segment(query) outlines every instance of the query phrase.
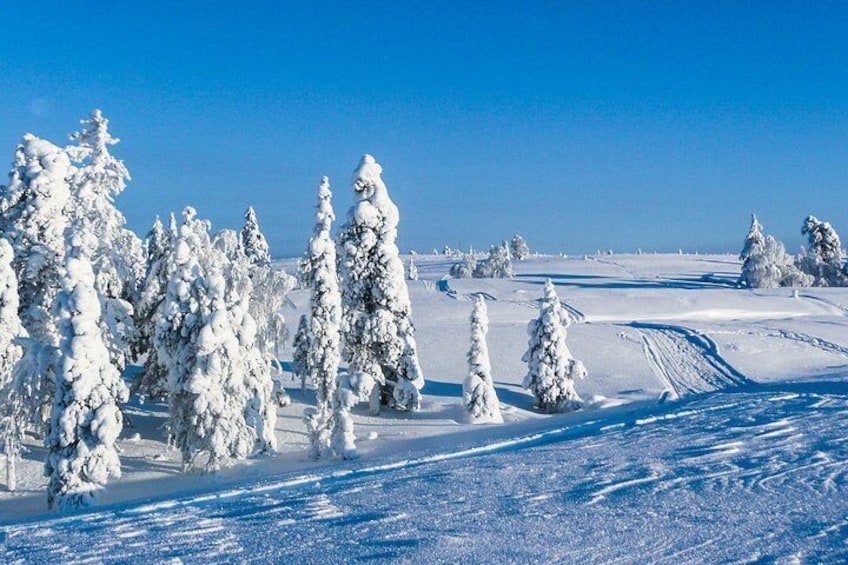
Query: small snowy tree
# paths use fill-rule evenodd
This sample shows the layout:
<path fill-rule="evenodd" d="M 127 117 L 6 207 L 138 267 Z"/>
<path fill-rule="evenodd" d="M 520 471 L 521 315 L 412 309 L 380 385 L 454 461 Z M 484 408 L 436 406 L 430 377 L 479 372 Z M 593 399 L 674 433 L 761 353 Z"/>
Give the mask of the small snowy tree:
<path fill-rule="evenodd" d="M 417 410 L 420 406 L 420 390 L 425 383 L 418 360 L 410 302 L 402 264 L 396 243 L 399 214 L 381 177 L 382 169 L 370 155 L 365 155 L 353 175 L 353 190 L 359 199 L 348 213 L 348 218 L 339 235 L 339 269 L 342 285 L 343 318 L 341 327 L 344 341 L 342 355 L 349 364 L 348 382 L 361 398 L 369 398 L 372 413 L 378 413 L 382 403 L 400 410 Z"/>
<path fill-rule="evenodd" d="M 165 298 L 169 277 L 173 267 L 173 249 L 175 233 L 166 230 L 157 216 L 145 241 L 147 249 L 146 273 L 141 286 L 140 295 L 135 312 L 135 325 L 136 329 L 134 349 L 136 355 L 146 355 L 143 369 L 137 376 L 132 388 L 132 392 L 148 396 L 155 399 L 164 399 L 167 395 L 167 369 L 160 361 L 153 342 L 161 306 Z"/>
<path fill-rule="evenodd" d="M 18 279 L 19 310 L 22 323 L 30 337 L 26 341 L 24 356 L 16 375 L 16 388 L 21 395 L 22 408 L 26 413 L 26 418 L 34 422 L 45 423 L 49 414 L 55 366 L 55 347 L 58 343 L 58 336 L 52 304 L 59 287 L 59 272 L 64 261 L 65 247 L 64 232 L 69 222 L 68 210 L 70 195 L 67 179 L 75 172 L 66 152 L 44 140 L 27 133 L 17 148 L 9 184 L 0 190 L 0 232 L 8 239 L 14 251 L 13 267 Z"/>
<path fill-rule="evenodd" d="M 520 234 L 515 234 L 510 243 L 510 248 L 512 256 L 518 261 L 522 261 L 528 257 L 530 253 L 529 248 L 524 238 Z"/>
<path fill-rule="evenodd" d="M 309 351 L 311 346 L 311 339 L 309 327 L 309 321 L 307 315 L 303 314 L 299 320 L 298 328 L 295 334 L 292 346 L 293 350 L 292 367 L 292 372 L 295 379 L 299 378 L 301 383 L 301 390 L 305 389 L 307 379 L 311 372 Z"/>
<path fill-rule="evenodd" d="M 249 207 L 244 215 L 245 223 L 240 233 L 242 246 L 244 253 L 252 263 L 260 265 L 269 265 L 271 260 L 268 242 L 261 230 L 258 221 L 254 207 Z"/>
<path fill-rule="evenodd" d="M 28 423 L 20 394 L 15 385 L 14 371 L 23 354 L 17 339 L 26 335 L 18 314 L 19 303 L 18 299 L 17 280 L 13 268 L 14 252 L 7 240 L 0 238 L 0 441 L 6 461 L 6 484 L 9 491 L 16 490 L 16 464 L 19 457 L 24 431 Z"/>
<path fill-rule="evenodd" d="M 763 226 L 758 220 L 755 214 L 751 214 L 751 224 L 742 250 L 739 257 L 743 263 L 748 260 L 751 256 L 760 252 L 765 242 L 765 238 L 763 232 Z"/>
<path fill-rule="evenodd" d="M 100 328 L 100 303 L 95 287 L 95 278 L 89 259 L 83 254 L 86 244 L 75 236 L 71 242 L 61 281 L 61 290 L 55 300 L 55 310 L 59 320 L 59 360 L 55 376 L 55 389 L 49 434 L 46 441 L 47 453 L 45 472 L 49 478 L 48 503 L 50 508 L 73 509 L 93 504 L 110 478 L 120 477 L 120 463 L 115 443 L 122 430 L 122 416 L 117 404 L 128 399 L 128 390 L 110 359 Z"/>
<path fill-rule="evenodd" d="M 492 378 L 486 336 L 488 329 L 488 322 L 487 309 L 483 297 L 477 296 L 470 319 L 471 325 L 471 345 L 467 355 L 469 370 L 463 385 L 463 406 L 470 420 L 475 423 L 503 423 L 499 403 Z"/>
<path fill-rule="evenodd" d="M 834 228 L 827 222 L 820 221 L 815 216 L 809 216 L 805 219 L 802 229 L 802 235 L 806 235 L 808 239 L 808 247 L 806 256 L 799 259 L 799 267 L 808 274 L 814 277 L 816 286 L 847 286 L 848 282 L 844 267 L 844 255 L 839 237 Z"/>
<path fill-rule="evenodd" d="M 408 280 L 414 281 L 418 280 L 418 271 L 416 266 L 411 258 L 410 258 L 407 271 L 407 276 Z"/>
<path fill-rule="evenodd" d="M 476 260 L 473 254 L 469 253 L 464 255 L 460 261 L 453 264 L 448 272 L 450 276 L 455 279 L 468 279 L 473 277 L 477 269 L 478 262 Z"/>
<path fill-rule="evenodd" d="M 340 345 L 341 299 L 336 268 L 336 250 L 330 232 L 335 217 L 331 202 L 332 195 L 327 177 L 323 177 L 318 189 L 318 201 L 313 235 L 310 239 L 307 253 L 308 263 L 312 268 L 309 278 L 312 282 L 311 288 L 309 329 L 311 334 L 308 345 L 308 356 L 304 361 L 316 393 L 316 406 L 305 409 L 305 419 L 310 436 L 311 456 L 316 459 L 333 451 L 336 456 L 348 458 L 355 456 L 355 444 L 346 440 L 345 433 L 347 424 L 352 425 L 348 413 L 351 406 L 340 400 L 346 398 L 337 396 Z M 336 426 L 336 419 L 346 420 Z"/>
<path fill-rule="evenodd" d="M 545 282 L 544 295 L 540 305 L 539 317 L 528 324 L 529 344 L 523 359 L 528 365 L 528 372 L 524 379 L 524 386 L 536 397 L 536 404 L 539 409 L 548 413 L 568 411 L 581 408 L 582 402 L 574 387 L 574 380 L 584 378 L 587 372 L 584 366 L 580 361 L 573 359 L 566 343 L 566 328 L 569 320 L 563 311 L 554 287 L 551 280 Z"/>
<path fill-rule="evenodd" d="M 752 222 L 742 250 L 740 254 L 740 258 L 743 262 L 738 285 L 750 288 L 773 288 L 791 286 L 810 286 L 813 278 L 801 272 L 797 267 L 793 258 L 786 253 L 783 244 L 771 236 L 763 236 L 763 226 L 753 214 Z"/>

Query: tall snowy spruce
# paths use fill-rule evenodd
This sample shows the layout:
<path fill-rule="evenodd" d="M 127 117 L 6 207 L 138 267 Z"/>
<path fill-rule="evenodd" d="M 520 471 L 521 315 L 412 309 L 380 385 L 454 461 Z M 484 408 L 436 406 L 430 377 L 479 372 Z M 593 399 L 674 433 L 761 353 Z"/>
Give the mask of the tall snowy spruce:
<path fill-rule="evenodd" d="M 330 235 L 332 224 L 335 218 L 331 202 L 332 195 L 328 179 L 324 177 L 318 189 L 318 201 L 313 234 L 309 242 L 307 254 L 312 271 L 309 278 L 312 282 L 310 304 L 310 322 L 311 338 L 309 342 L 307 366 L 311 381 L 316 393 L 316 406 L 307 408 L 304 415 L 310 435 L 310 454 L 314 459 L 333 453 L 336 457 L 351 458 L 356 455 L 352 423 L 349 413 L 352 404 L 345 402 L 351 397 L 337 394 L 340 350 L 341 296 L 338 283 L 335 245 Z"/>
<path fill-rule="evenodd" d="M 77 235 L 71 241 L 61 280 L 61 289 L 55 300 L 55 311 L 59 320 L 59 356 L 55 376 L 55 389 L 49 434 L 46 440 L 47 454 L 44 473 L 49 477 L 48 504 L 51 508 L 72 509 L 93 504 L 109 479 L 120 477 L 120 463 L 115 443 L 122 429 L 122 417 L 118 404 L 127 400 L 128 390 L 110 359 L 100 328 L 100 303 L 95 287 L 95 278 L 90 261 L 84 254 L 86 244 Z"/>
<path fill-rule="evenodd" d="M 339 235 L 339 265 L 343 312 L 341 329 L 343 337 L 342 357 L 349 365 L 348 382 L 352 391 L 361 399 L 369 398 L 371 413 L 378 414 L 383 403 L 400 410 L 419 410 L 424 377 L 419 364 L 411 314 L 411 306 L 402 263 L 396 243 L 399 214 L 381 177 L 382 167 L 369 155 L 365 155 L 354 172 L 352 187 L 358 200 L 348 213 L 347 221 Z"/>
<path fill-rule="evenodd" d="M 301 383 L 301 390 L 305 389 L 307 380 L 311 374 L 310 361 L 311 336 L 309 325 L 309 318 L 306 314 L 302 314 L 299 320 L 298 326 L 293 339 L 292 371 L 294 379 L 299 379 Z"/>
<path fill-rule="evenodd" d="M 573 359 L 566 343 L 566 328 L 569 322 L 562 309 L 552 281 L 546 280 L 543 298 L 540 304 L 539 317 L 528 323 L 529 344 L 522 360 L 528 364 L 528 372 L 524 379 L 524 386 L 536 397 L 536 406 L 541 410 L 548 413 L 563 412 L 581 408 L 582 402 L 574 387 L 574 381 L 585 377 L 587 372 L 582 362 Z"/>
<path fill-rule="evenodd" d="M 140 286 L 140 294 L 135 311 L 135 332 L 134 355 L 146 355 L 143 369 L 137 376 L 132 388 L 132 393 L 147 396 L 157 400 L 167 398 L 167 369 L 160 361 L 156 349 L 153 344 L 159 313 L 166 294 L 170 273 L 173 267 L 173 252 L 175 233 L 167 230 L 157 216 L 145 240 L 146 250 L 146 262 L 145 275 Z"/>
<path fill-rule="evenodd" d="M 87 119 L 81 121 L 82 129 L 69 137 L 78 143 L 66 149 L 75 168 L 69 180 L 71 193 L 70 222 L 76 232 L 89 234 L 84 243 L 91 248 L 83 250 L 91 262 L 95 275 L 95 287 L 101 302 L 102 313 L 101 326 L 113 362 L 119 370 L 123 369 L 131 355 L 130 349 L 134 341 L 133 304 L 138 300 L 138 285 L 144 274 L 145 258 L 143 244 L 135 233 L 125 228 L 126 218 L 115 206 L 115 198 L 124 191 L 130 176 L 124 163 L 112 155 L 109 148 L 120 141 L 108 132 L 108 120 L 96 108 Z"/>
<path fill-rule="evenodd" d="M 29 335 L 16 379 L 26 418 L 35 423 L 46 423 L 53 389 L 53 373 L 55 369 L 55 347 L 59 342 L 52 305 L 59 287 L 59 272 L 64 262 L 65 248 L 64 232 L 69 223 L 69 208 L 70 193 L 67 180 L 74 172 L 66 151 L 28 133 L 17 147 L 9 184 L 0 190 L 0 232 L 9 240 L 14 252 L 13 267 L 18 280 L 19 308 L 22 323 Z"/>
<path fill-rule="evenodd" d="M 804 221 L 802 228 L 802 235 L 806 235 L 808 239 L 807 254 L 799 260 L 799 265 L 802 270 L 813 277 L 815 286 L 848 286 L 848 278 L 845 271 L 844 254 L 839 236 L 830 223 L 818 220 L 815 216 L 810 215 Z"/>
<path fill-rule="evenodd" d="M 10 492 L 16 490 L 16 466 L 19 456 L 24 432 L 28 424 L 22 398 L 16 386 L 15 377 L 15 369 L 23 354 L 22 348 L 18 342 L 26 333 L 21 323 L 18 312 L 19 307 L 17 281 L 13 268 L 14 251 L 6 239 L 0 238 L 0 439 L 6 464 L 6 487 Z"/>
<path fill-rule="evenodd" d="M 159 358 L 167 366 L 171 439 L 181 452 L 185 469 L 199 466 L 198 457 L 203 456 L 202 469 L 214 471 L 228 458 L 243 458 L 252 453 L 273 448 L 273 424 L 276 414 L 270 405 L 272 390 L 267 367 L 255 348 L 255 324 L 248 312 L 247 292 L 240 295 L 226 256 L 212 245 L 208 222 L 198 219 L 195 210 L 189 207 L 183 213 L 184 220 L 174 245 L 174 270 L 169 281 L 154 340 Z"/>
<path fill-rule="evenodd" d="M 470 318 L 471 328 L 471 345 L 467 355 L 468 365 L 468 373 L 463 384 L 463 406 L 468 415 L 469 420 L 474 423 L 503 423 L 497 396 L 491 374 L 491 367 L 486 339 L 486 335 L 488 331 L 488 318 L 485 300 L 479 295 L 475 301 L 474 307 Z"/>

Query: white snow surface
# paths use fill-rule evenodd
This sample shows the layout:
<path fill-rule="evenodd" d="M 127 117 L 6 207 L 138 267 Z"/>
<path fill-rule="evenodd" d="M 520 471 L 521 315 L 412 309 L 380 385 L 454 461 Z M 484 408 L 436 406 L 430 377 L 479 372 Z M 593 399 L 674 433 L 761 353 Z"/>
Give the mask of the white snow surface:
<path fill-rule="evenodd" d="M 516 263 L 514 279 L 446 279 L 453 258 L 415 255 L 420 280 L 408 282 L 421 364 L 428 377 L 421 412 L 369 415 L 364 404 L 353 409 L 360 460 L 311 462 L 301 413 L 314 397 L 287 380 L 293 403 L 280 409 L 277 424 L 278 454 L 236 463 L 214 475 L 180 474 L 179 454 L 164 447 L 165 406 L 130 404 L 120 445 L 123 477 L 111 483 L 98 508 L 78 515 L 58 516 L 46 512 L 45 479 L 40 475 L 44 452 L 32 439 L 19 467 L 18 492 L 0 492 L 0 552 L 6 561 L 184 562 L 297 561 L 347 562 L 361 559 L 427 562 L 844 562 L 848 557 L 848 446 L 844 434 L 848 420 L 848 289 L 822 288 L 751 290 L 734 289 L 740 264 L 734 255 L 606 255 L 586 258 L 532 257 Z M 543 281 L 550 278 L 569 317 L 568 347 L 588 368 L 588 378 L 575 384 L 587 407 L 574 413 L 547 416 L 532 410 L 533 398 L 521 388 L 527 322 L 537 314 Z M 490 323 L 487 337 L 493 376 L 505 424 L 480 426 L 465 423 L 461 400 L 473 297 L 485 297 Z M 308 308 L 308 291 L 293 291 L 291 321 Z"/>

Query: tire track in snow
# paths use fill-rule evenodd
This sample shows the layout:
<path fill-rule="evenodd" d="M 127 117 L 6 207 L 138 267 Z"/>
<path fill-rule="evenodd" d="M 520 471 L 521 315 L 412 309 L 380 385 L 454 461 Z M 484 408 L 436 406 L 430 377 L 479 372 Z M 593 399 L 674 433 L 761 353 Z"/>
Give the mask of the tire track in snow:
<path fill-rule="evenodd" d="M 696 394 L 731 388 L 747 386 L 756 384 L 733 367 L 720 355 L 717 344 L 706 335 L 681 326 L 636 322 L 627 325 L 638 330 L 641 334 L 646 355 L 654 371 L 661 380 L 679 397 L 689 394 Z"/>

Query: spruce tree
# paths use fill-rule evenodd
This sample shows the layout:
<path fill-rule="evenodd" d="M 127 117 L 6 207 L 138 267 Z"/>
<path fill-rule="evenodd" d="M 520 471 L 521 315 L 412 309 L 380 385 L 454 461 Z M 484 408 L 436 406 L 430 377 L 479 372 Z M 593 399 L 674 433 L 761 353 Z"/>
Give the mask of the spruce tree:
<path fill-rule="evenodd" d="M 528 324 L 529 344 L 522 360 L 528 364 L 528 372 L 524 379 L 524 387 L 530 391 L 536 399 L 536 406 L 541 410 L 548 413 L 568 411 L 581 408 L 582 402 L 574 387 L 574 380 L 584 378 L 587 372 L 584 366 L 580 361 L 573 359 L 566 343 L 566 328 L 569 322 L 562 308 L 552 282 L 548 279 L 545 284 L 543 299 L 540 303 L 539 316 Z"/>
<path fill-rule="evenodd" d="M 801 258 L 799 262 L 801 269 L 813 277 L 815 286 L 846 286 L 848 279 L 845 272 L 844 255 L 839 236 L 829 222 L 821 221 L 811 215 L 806 218 L 802 227 L 802 235 L 806 235 L 808 239 L 807 255 Z"/>
<path fill-rule="evenodd" d="M 268 242 L 260 228 L 256 213 L 252 206 L 246 210 L 244 217 L 245 222 L 240 234 L 243 251 L 247 257 L 252 263 L 260 265 L 269 265 L 271 260 Z"/>
<path fill-rule="evenodd" d="M 369 398 L 372 414 L 379 413 L 382 403 L 400 410 L 418 410 L 420 406 L 420 391 L 425 382 L 418 360 L 410 302 L 402 264 L 396 243 L 399 214 L 381 177 L 382 167 L 369 155 L 365 155 L 353 175 L 353 190 L 358 200 L 348 213 L 347 221 L 341 230 L 338 242 L 343 314 L 342 320 L 343 358 L 349 365 L 348 383 L 360 398 Z"/>
<path fill-rule="evenodd" d="M 503 423 L 499 403 L 491 374 L 491 369 L 486 338 L 488 330 L 488 317 L 485 301 L 482 296 L 477 296 L 470 319 L 471 327 L 471 345 L 467 355 L 468 365 L 468 373 L 463 384 L 463 406 L 470 420 L 475 423 Z"/>
<path fill-rule="evenodd" d="M 301 390 L 305 389 L 307 380 L 311 374 L 310 359 L 311 336 L 309 326 L 309 317 L 304 313 L 299 319 L 298 328 L 295 334 L 292 346 L 293 347 L 292 370 L 294 378 L 300 379 L 301 385 Z"/>
<path fill-rule="evenodd" d="M 510 249 L 512 257 L 519 261 L 522 261 L 528 257 L 530 253 L 530 251 L 525 239 L 520 234 L 515 234 L 510 243 Z"/>
<path fill-rule="evenodd" d="M 55 375 L 55 389 L 49 434 L 46 440 L 47 454 L 45 473 L 49 477 L 48 504 L 51 508 L 72 509 L 87 506 L 94 503 L 110 478 L 120 477 L 120 463 L 115 443 L 122 430 L 122 417 L 118 404 L 127 400 L 128 390 L 115 367 L 110 362 L 109 354 L 100 330 L 100 303 L 95 287 L 95 278 L 91 263 L 85 253 L 87 243 L 77 236 L 72 236 L 61 280 L 61 289 L 55 300 L 55 311 L 59 320 L 59 358 Z"/>
<path fill-rule="evenodd" d="M 24 353 L 18 341 L 27 334 L 21 323 L 18 312 L 19 302 L 18 298 L 17 279 L 13 268 L 14 252 L 7 240 L 0 238 L 0 441 L 6 461 L 6 486 L 9 491 L 16 490 L 16 464 L 19 457 L 24 432 L 28 424 L 22 398 L 15 381 L 16 368 Z"/>

